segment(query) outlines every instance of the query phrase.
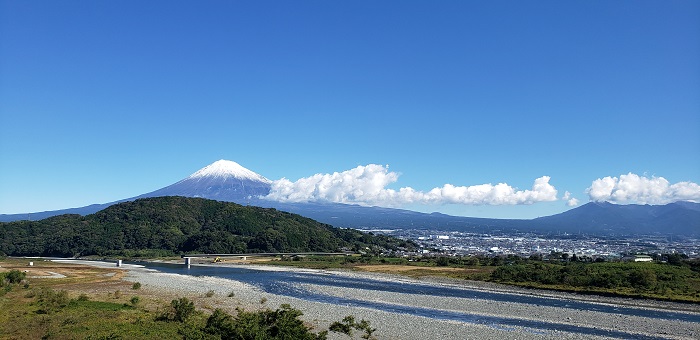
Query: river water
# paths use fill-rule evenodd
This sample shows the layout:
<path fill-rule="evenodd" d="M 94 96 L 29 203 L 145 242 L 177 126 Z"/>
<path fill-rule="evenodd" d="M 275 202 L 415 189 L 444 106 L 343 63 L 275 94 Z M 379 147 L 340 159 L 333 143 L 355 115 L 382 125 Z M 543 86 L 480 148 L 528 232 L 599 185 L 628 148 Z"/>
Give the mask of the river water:
<path fill-rule="evenodd" d="M 500 327 L 520 326 L 535 330 L 550 331 L 556 330 L 581 334 L 605 336 L 626 339 L 659 339 L 655 337 L 644 337 L 636 334 L 536 320 L 527 320 L 494 316 L 489 316 L 363 300 L 327 295 L 304 288 L 308 284 L 339 288 L 350 288 L 392 293 L 413 294 L 424 296 L 449 297 L 519 303 L 540 306 L 559 307 L 568 309 L 593 311 L 615 315 L 626 315 L 665 320 L 676 320 L 700 323 L 700 314 L 666 310 L 659 310 L 571 300 L 566 299 L 487 291 L 464 288 L 454 286 L 351 277 L 323 272 L 258 270 L 245 268 L 218 266 L 187 266 L 159 263 L 138 263 L 146 267 L 163 272 L 196 276 L 208 276 L 229 279 L 251 284 L 268 293 L 298 298 L 318 302 L 375 309 L 389 312 L 409 314 L 442 320 L 447 320 L 490 325 Z"/>

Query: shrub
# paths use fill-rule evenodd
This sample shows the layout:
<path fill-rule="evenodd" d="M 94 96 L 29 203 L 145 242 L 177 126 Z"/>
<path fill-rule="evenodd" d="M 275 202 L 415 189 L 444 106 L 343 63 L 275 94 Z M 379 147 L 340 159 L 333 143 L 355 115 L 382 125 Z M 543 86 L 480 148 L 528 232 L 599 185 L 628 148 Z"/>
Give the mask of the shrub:
<path fill-rule="evenodd" d="M 130 303 L 135 306 L 136 305 L 137 305 L 140 300 L 141 299 L 137 296 L 133 296 L 130 300 Z"/>
<path fill-rule="evenodd" d="M 12 290 L 12 287 L 17 284 L 20 284 L 26 277 L 26 273 L 22 272 L 18 270 L 11 270 L 7 272 L 0 273 L 0 287 L 4 287 L 0 292 L 0 296 Z M 24 285 L 28 288 L 28 283 Z"/>
<path fill-rule="evenodd" d="M 11 284 L 18 284 L 22 282 L 26 277 L 26 273 L 22 272 L 18 270 L 10 270 L 9 272 L 5 273 L 5 281 L 6 281 Z"/>
<path fill-rule="evenodd" d="M 205 325 L 204 331 L 210 334 L 220 335 L 222 339 L 232 338 L 234 330 L 233 323 L 233 317 L 222 310 L 217 308 L 207 320 L 206 327 Z"/>
<path fill-rule="evenodd" d="M 180 298 L 172 300 L 169 308 L 158 317 L 159 320 L 172 321 L 184 322 L 192 316 L 195 312 L 195 308 L 194 304 L 190 300 L 185 297 Z"/>
<path fill-rule="evenodd" d="M 215 336 L 219 336 L 223 339 L 286 339 L 317 340 L 326 339 L 326 332 L 315 334 L 309 330 L 298 317 L 303 314 L 299 311 L 285 304 L 276 310 L 266 310 L 258 312 L 247 312 L 237 308 L 237 315 L 235 318 L 219 309 L 216 309 L 212 315 L 208 318 L 204 331 Z"/>
<path fill-rule="evenodd" d="M 68 305 L 69 301 L 68 295 L 66 291 L 61 291 L 57 292 L 51 289 L 45 288 L 39 292 L 37 297 L 38 303 L 40 307 L 38 313 L 49 314 L 59 311 L 59 310 Z"/>
<path fill-rule="evenodd" d="M 341 333 L 351 336 L 352 334 L 352 325 L 354 325 L 354 316 L 347 316 L 340 322 L 337 321 L 333 323 L 329 326 L 329 330 L 334 332 Z"/>
<path fill-rule="evenodd" d="M 351 336 L 353 332 L 352 329 L 361 330 L 365 331 L 361 337 L 364 339 L 373 339 L 372 334 L 377 330 L 371 327 L 370 322 L 363 319 L 358 323 L 355 320 L 354 316 L 350 315 L 345 317 L 341 322 L 334 322 L 329 326 L 329 330 L 334 332 L 341 333 Z"/>
<path fill-rule="evenodd" d="M 215 292 L 213 290 L 209 290 L 205 295 L 207 297 L 211 297 L 215 295 Z"/>
<path fill-rule="evenodd" d="M 139 282 L 135 282 L 134 284 L 133 282 L 132 288 L 133 290 L 137 290 L 141 288 L 141 283 Z"/>

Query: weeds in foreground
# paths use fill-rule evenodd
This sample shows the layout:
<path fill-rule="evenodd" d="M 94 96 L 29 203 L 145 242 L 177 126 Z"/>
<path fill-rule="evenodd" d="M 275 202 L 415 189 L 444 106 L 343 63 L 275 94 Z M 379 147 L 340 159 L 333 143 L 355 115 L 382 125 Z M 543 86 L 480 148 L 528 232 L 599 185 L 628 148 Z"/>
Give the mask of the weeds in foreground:
<path fill-rule="evenodd" d="M 370 322 L 363 319 L 358 323 L 355 320 L 354 316 L 351 315 L 346 317 L 340 322 L 335 322 L 330 325 L 329 330 L 335 332 L 342 333 L 348 335 L 352 337 L 353 329 L 365 331 L 361 337 L 364 339 L 376 339 L 371 335 L 377 330 L 371 327 Z"/>

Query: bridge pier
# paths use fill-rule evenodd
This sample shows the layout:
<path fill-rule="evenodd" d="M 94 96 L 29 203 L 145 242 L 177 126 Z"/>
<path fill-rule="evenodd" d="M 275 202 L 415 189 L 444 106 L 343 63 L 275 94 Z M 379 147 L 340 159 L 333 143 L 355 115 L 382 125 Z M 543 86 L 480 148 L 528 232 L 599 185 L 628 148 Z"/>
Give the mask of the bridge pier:
<path fill-rule="evenodd" d="M 185 257 L 184 259 L 185 261 L 185 265 L 189 268 L 191 265 L 191 259 L 193 258 L 189 257 Z"/>

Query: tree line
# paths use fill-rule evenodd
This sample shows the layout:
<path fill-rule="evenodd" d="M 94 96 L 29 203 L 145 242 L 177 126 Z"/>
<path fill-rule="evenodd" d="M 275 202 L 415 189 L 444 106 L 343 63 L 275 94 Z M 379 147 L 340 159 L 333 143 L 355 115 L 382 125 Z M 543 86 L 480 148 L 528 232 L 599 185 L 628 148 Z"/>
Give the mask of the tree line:
<path fill-rule="evenodd" d="M 93 255 L 150 256 L 163 256 L 195 252 L 204 253 L 284 252 L 335 252 L 342 249 L 356 250 L 374 247 L 389 249 L 403 249 L 416 247 L 414 243 L 390 237 L 372 235 L 355 230 L 338 228 L 298 215 L 267 208 L 253 207 L 198 198 L 172 197 L 160 197 L 136 200 L 113 205 L 95 214 L 84 216 L 70 214 L 57 216 L 38 221 L 23 221 L 0 223 L 0 252 L 13 256 L 56 256 L 67 257 Z"/>
<path fill-rule="evenodd" d="M 639 296 L 700 301 L 700 263 L 696 260 L 686 260 L 678 264 L 662 263 L 606 262 L 572 262 L 550 263 L 535 261 L 529 261 L 525 263 L 513 263 L 500 266 L 491 273 L 491 280 L 498 282 L 522 284 L 534 286 L 554 286 L 576 290 L 597 292 L 614 291 Z"/>

